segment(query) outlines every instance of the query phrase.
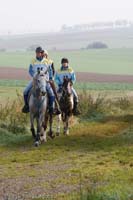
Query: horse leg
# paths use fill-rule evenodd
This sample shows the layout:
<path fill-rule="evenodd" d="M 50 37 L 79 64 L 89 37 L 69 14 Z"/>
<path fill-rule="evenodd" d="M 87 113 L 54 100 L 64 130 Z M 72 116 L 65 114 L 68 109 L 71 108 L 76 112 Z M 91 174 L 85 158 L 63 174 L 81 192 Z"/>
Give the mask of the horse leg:
<path fill-rule="evenodd" d="M 41 128 L 40 119 L 38 118 L 36 119 L 37 123 L 37 133 L 35 141 L 35 146 L 38 147 L 39 145 L 40 138 Z"/>
<path fill-rule="evenodd" d="M 30 129 L 32 133 L 33 138 L 35 139 L 36 137 L 34 125 L 34 118 L 33 114 L 30 113 L 30 117 L 31 129 Z"/>
<path fill-rule="evenodd" d="M 64 136 L 66 133 L 66 114 L 63 115 L 63 119 L 64 131 Z"/>
<path fill-rule="evenodd" d="M 41 142 L 47 142 L 46 133 L 46 131 L 42 126 L 41 131 L 40 138 Z"/>
<path fill-rule="evenodd" d="M 60 128 L 61 118 L 61 114 L 57 115 L 57 123 L 56 132 L 56 136 L 59 136 L 60 132 Z"/>
<path fill-rule="evenodd" d="M 48 120 L 48 115 L 46 115 L 43 121 L 42 126 L 43 132 L 41 134 L 41 139 L 40 137 L 41 141 L 47 142 L 46 132 Z"/>
<path fill-rule="evenodd" d="M 64 133 L 65 135 L 66 131 L 66 114 L 64 113 L 62 113 L 62 118 L 64 130 L 63 134 Z"/>
<path fill-rule="evenodd" d="M 66 129 L 66 135 L 69 135 L 69 117 L 67 116 Z"/>
<path fill-rule="evenodd" d="M 67 116 L 65 116 L 64 127 L 64 133 L 65 135 L 69 135 L 69 117 Z"/>
<path fill-rule="evenodd" d="M 47 129 L 48 119 L 48 113 L 45 117 L 43 122 L 42 125 L 45 131 Z"/>
<path fill-rule="evenodd" d="M 53 139 L 55 136 L 53 133 L 52 127 L 53 123 L 53 115 L 51 114 L 49 114 L 49 134 L 48 132 L 49 137 Z"/>

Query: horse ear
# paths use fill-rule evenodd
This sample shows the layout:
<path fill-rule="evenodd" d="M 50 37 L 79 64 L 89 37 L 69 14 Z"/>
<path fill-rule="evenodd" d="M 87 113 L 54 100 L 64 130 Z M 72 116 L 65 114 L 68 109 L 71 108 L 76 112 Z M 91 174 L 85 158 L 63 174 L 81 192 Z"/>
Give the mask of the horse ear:
<path fill-rule="evenodd" d="M 63 78 L 65 82 L 66 81 L 67 77 L 68 76 L 64 76 Z"/>
<path fill-rule="evenodd" d="M 40 73 L 40 68 L 38 66 L 37 71 L 39 75 Z"/>
<path fill-rule="evenodd" d="M 66 75 L 66 80 L 69 81 L 68 75 L 67 77 Z"/>
<path fill-rule="evenodd" d="M 46 70 L 45 73 L 46 75 L 48 72 L 48 70 Z"/>

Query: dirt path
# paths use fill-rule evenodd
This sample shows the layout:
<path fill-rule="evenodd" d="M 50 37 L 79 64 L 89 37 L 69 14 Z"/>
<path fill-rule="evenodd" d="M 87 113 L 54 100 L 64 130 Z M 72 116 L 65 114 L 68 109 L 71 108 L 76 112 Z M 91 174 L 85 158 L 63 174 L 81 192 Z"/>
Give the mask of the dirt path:
<path fill-rule="evenodd" d="M 0 178 L 0 200 L 30 200 L 39 198 L 45 199 L 58 200 L 58 194 L 62 193 L 67 194 L 68 194 L 74 191 L 79 191 L 79 183 L 72 185 L 70 183 L 75 175 L 71 175 L 71 177 L 68 176 L 70 175 L 64 172 L 72 166 L 70 165 L 64 164 L 62 161 L 61 164 L 59 159 L 58 162 L 46 162 L 41 165 L 42 166 L 32 163 L 34 164 L 30 164 L 26 163 L 24 167 L 26 172 L 34 171 L 34 173 L 29 176 L 28 175 L 24 175 L 24 172 L 22 172 L 23 175 L 15 177 L 9 178 L 5 178 L 7 177 Z M 16 165 L 19 171 L 20 169 L 21 171 L 22 165 L 18 164 L 16 164 Z M 64 181 L 64 183 L 60 183 L 60 180 Z M 68 182 L 69 184 L 65 183 Z M 3 170 L 2 168 L 1 171 Z"/>
<path fill-rule="evenodd" d="M 77 72 L 77 80 L 80 82 L 98 82 L 105 83 L 103 82 L 112 83 L 114 82 L 119 83 L 133 83 L 133 75 L 120 75 L 102 74 L 95 73 L 83 72 Z M 5 67 L 0 67 L 0 79 L 8 79 L 13 80 L 11 79 L 20 80 L 29 80 L 30 78 L 26 69 L 22 69 Z"/>

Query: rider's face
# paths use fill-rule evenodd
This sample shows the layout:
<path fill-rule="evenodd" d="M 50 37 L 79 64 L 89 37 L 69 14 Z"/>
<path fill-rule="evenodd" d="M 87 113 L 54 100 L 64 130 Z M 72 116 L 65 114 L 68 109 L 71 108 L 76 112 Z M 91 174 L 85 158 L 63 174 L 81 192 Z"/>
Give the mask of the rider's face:
<path fill-rule="evenodd" d="M 41 52 L 36 52 L 36 56 L 37 58 L 41 58 L 42 56 Z"/>
<path fill-rule="evenodd" d="M 68 63 L 66 62 L 64 63 L 62 63 L 62 65 L 64 68 L 68 67 Z"/>
<path fill-rule="evenodd" d="M 46 58 L 47 59 L 48 58 L 47 53 L 46 55 L 43 51 L 41 54 L 42 58 Z"/>

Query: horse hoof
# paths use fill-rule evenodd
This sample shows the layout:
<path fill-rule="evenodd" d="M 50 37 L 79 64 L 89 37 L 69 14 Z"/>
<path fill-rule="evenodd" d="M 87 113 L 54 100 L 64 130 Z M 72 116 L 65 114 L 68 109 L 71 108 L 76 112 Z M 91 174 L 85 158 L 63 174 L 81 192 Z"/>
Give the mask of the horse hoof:
<path fill-rule="evenodd" d="M 32 135 L 32 138 L 35 139 L 37 139 L 35 138 L 37 137 Z"/>
<path fill-rule="evenodd" d="M 49 134 L 49 137 L 52 139 L 56 138 L 55 137 L 55 135 L 51 134 L 53 135 Z"/>
<path fill-rule="evenodd" d="M 39 147 L 39 142 L 37 140 L 35 143 L 35 147 Z"/>
<path fill-rule="evenodd" d="M 46 143 L 47 141 L 47 139 L 42 136 L 43 137 L 40 137 L 41 144 L 42 143 Z"/>
<path fill-rule="evenodd" d="M 54 139 L 55 137 L 56 136 L 52 133 L 54 132 L 49 132 L 48 135 L 51 139 Z"/>
<path fill-rule="evenodd" d="M 65 136 L 69 136 L 69 131 L 65 131 L 64 134 Z"/>
<path fill-rule="evenodd" d="M 57 137 L 61 134 L 57 132 L 56 135 Z"/>
<path fill-rule="evenodd" d="M 50 138 L 53 139 L 55 138 L 55 135 L 50 135 Z"/>

